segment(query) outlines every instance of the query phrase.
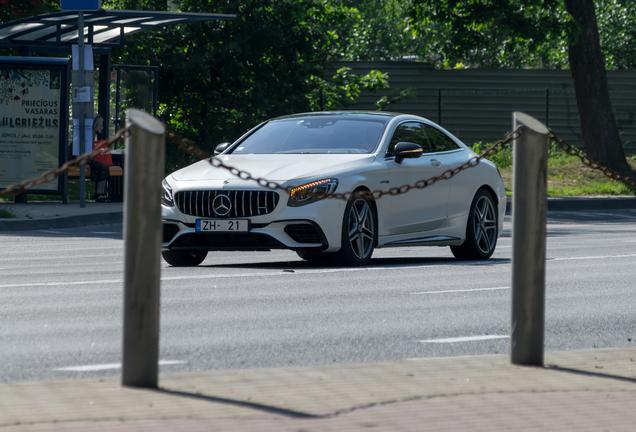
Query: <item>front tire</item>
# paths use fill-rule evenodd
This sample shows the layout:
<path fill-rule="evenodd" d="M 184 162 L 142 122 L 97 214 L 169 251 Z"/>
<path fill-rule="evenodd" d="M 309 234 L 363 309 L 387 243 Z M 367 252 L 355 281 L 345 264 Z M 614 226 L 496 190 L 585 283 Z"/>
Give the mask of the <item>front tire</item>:
<path fill-rule="evenodd" d="M 480 189 L 475 196 L 471 205 L 466 231 L 466 239 L 461 246 L 451 246 L 451 250 L 454 256 L 459 260 L 486 260 L 490 258 L 494 252 L 496 246 L 498 235 L 498 217 L 497 208 L 490 193 L 483 189 Z"/>
<path fill-rule="evenodd" d="M 170 265 L 176 267 L 190 267 L 197 266 L 203 262 L 206 257 L 208 252 L 204 250 L 169 250 L 161 252 L 163 259 Z"/>
<path fill-rule="evenodd" d="M 373 253 L 376 242 L 376 220 L 374 211 L 372 201 L 361 198 L 357 198 L 348 202 L 345 208 L 342 232 L 342 245 L 340 250 L 334 255 L 334 261 L 340 265 L 349 266 L 362 266 L 368 264 Z"/>

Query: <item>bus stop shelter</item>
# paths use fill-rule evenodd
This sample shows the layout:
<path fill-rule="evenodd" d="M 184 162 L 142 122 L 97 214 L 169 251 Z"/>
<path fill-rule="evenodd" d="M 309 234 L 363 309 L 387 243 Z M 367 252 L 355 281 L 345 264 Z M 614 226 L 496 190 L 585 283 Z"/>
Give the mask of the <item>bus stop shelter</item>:
<path fill-rule="evenodd" d="M 104 132 L 98 138 L 105 138 L 109 136 L 111 113 L 111 71 L 115 69 L 119 78 L 119 66 L 113 66 L 111 62 L 111 53 L 113 48 L 123 48 L 126 36 L 132 35 L 166 26 L 180 25 L 199 22 L 236 19 L 236 15 L 153 11 L 99 10 L 95 11 L 82 11 L 83 30 L 79 29 L 80 11 L 65 11 L 40 15 L 0 24 L 0 56 L 5 48 L 17 49 L 20 57 L 28 57 L 33 54 L 66 55 L 71 56 L 74 45 L 80 44 L 79 35 L 83 34 L 83 44 L 92 46 L 93 57 L 98 59 L 94 63 L 99 71 L 97 86 L 97 111 L 104 120 Z M 26 202 L 26 196 L 16 196 L 16 202 Z M 156 97 L 157 91 L 155 86 L 154 93 L 154 106 L 156 111 Z M 64 186 L 63 201 L 66 202 L 66 186 Z M 152 67 L 155 71 L 154 78 L 156 86 L 157 80 L 156 67 Z M 66 161 L 65 157 L 60 157 L 60 165 Z"/>
<path fill-rule="evenodd" d="M 99 74 L 97 110 L 104 118 L 104 130 L 109 131 L 110 106 L 109 79 L 111 68 L 111 48 L 124 48 L 125 37 L 160 27 L 206 21 L 221 20 L 234 20 L 236 15 L 174 12 L 149 11 L 99 10 L 97 11 L 84 11 L 84 43 L 93 47 L 93 54 L 99 57 L 98 66 L 100 71 L 109 71 Z M 64 11 L 36 16 L 0 24 L 0 48 L 18 48 L 20 56 L 28 56 L 34 53 L 43 54 L 71 54 L 73 45 L 78 45 L 78 11 Z"/>

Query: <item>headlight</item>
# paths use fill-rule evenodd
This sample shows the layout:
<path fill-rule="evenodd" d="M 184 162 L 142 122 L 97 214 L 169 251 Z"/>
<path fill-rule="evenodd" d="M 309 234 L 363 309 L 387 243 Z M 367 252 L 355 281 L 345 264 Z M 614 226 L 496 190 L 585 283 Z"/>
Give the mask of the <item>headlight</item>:
<path fill-rule="evenodd" d="M 288 206 L 293 207 L 297 207 L 315 202 L 323 198 L 327 194 L 334 193 L 338 185 L 338 179 L 325 179 L 305 184 L 301 186 L 293 188 L 290 193 L 290 197 L 288 201 Z"/>
<path fill-rule="evenodd" d="M 163 191 L 162 192 L 162 199 L 161 201 L 164 206 L 170 207 L 174 206 L 174 204 L 172 190 L 166 179 L 165 178 L 162 182 Z"/>

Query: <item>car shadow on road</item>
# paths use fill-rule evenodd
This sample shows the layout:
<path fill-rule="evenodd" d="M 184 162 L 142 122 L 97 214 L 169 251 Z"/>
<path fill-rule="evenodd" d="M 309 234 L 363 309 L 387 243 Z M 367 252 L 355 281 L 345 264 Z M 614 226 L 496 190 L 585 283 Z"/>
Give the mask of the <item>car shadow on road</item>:
<path fill-rule="evenodd" d="M 431 257 L 427 258 L 413 257 L 397 257 L 395 258 L 373 258 L 368 265 L 360 267 L 346 267 L 330 261 L 320 262 L 290 261 L 247 263 L 201 265 L 198 267 L 217 268 L 231 268 L 262 269 L 279 270 L 291 272 L 296 270 L 339 269 L 362 269 L 385 268 L 415 267 L 446 266 L 473 266 L 494 265 L 509 264 L 512 260 L 503 258 L 492 258 L 488 260 L 480 261 L 459 261 L 451 257 Z"/>

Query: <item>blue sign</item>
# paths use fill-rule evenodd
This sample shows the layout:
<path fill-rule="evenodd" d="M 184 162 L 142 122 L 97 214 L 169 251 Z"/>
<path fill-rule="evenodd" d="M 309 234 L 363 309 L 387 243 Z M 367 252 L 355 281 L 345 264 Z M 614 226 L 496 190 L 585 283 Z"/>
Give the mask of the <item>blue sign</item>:
<path fill-rule="evenodd" d="M 61 10 L 82 10 L 95 11 L 101 9 L 101 0 L 61 0 L 60 5 Z"/>

